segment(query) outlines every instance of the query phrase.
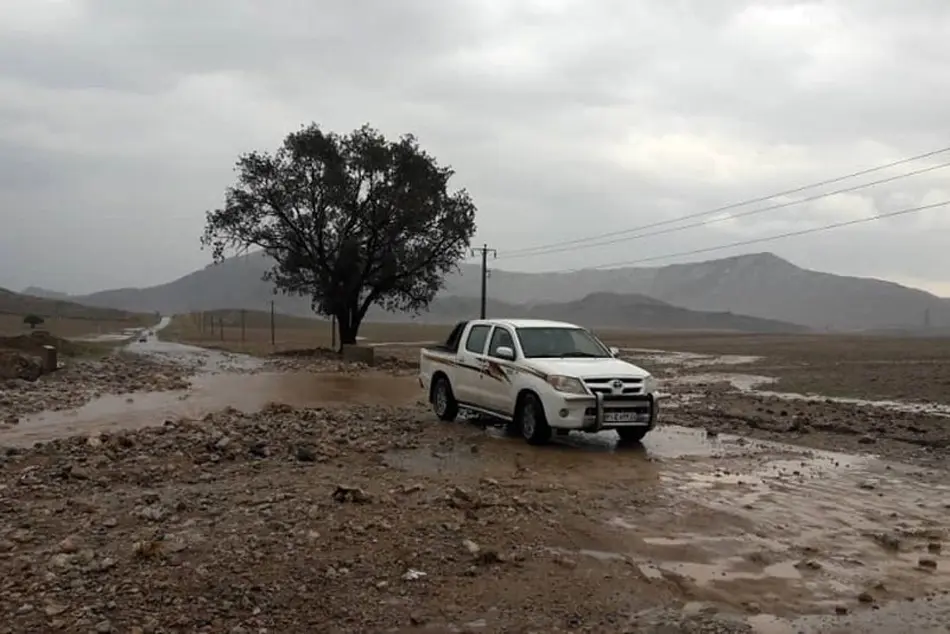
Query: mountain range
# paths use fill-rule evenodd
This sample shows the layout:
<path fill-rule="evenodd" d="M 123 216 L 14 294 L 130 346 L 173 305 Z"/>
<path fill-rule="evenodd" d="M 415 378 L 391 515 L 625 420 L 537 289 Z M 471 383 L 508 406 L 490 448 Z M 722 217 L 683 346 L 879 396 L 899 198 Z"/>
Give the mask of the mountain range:
<path fill-rule="evenodd" d="M 489 315 L 558 317 L 592 326 L 616 326 L 706 328 L 760 331 L 783 331 L 802 326 L 816 330 L 851 331 L 950 326 L 950 301 L 926 292 L 887 281 L 830 274 L 802 268 L 771 253 L 755 253 L 702 262 L 655 267 L 636 267 L 556 273 L 533 273 L 493 270 L 488 283 Z M 312 316 L 308 299 L 273 294 L 272 286 L 260 279 L 272 262 L 265 254 L 257 252 L 225 260 L 159 286 L 108 290 L 76 297 L 32 287 L 23 292 L 95 306 L 139 312 L 182 313 L 230 308 L 268 309 L 273 299 L 277 311 L 288 315 Z M 415 318 L 421 321 L 449 321 L 477 314 L 480 279 L 479 267 L 466 264 L 445 280 L 445 287 L 428 312 Z M 374 309 L 367 318 L 374 321 L 408 320 L 410 315 L 395 315 Z"/>
<path fill-rule="evenodd" d="M 147 319 L 153 319 L 155 315 L 147 315 L 135 314 L 129 311 L 104 307 L 96 307 L 65 300 L 61 297 L 39 296 L 33 294 L 17 293 L 4 288 L 0 288 L 0 315 L 12 315 L 23 316 L 31 314 L 46 318 L 83 319 L 99 321 L 141 321 Z"/>

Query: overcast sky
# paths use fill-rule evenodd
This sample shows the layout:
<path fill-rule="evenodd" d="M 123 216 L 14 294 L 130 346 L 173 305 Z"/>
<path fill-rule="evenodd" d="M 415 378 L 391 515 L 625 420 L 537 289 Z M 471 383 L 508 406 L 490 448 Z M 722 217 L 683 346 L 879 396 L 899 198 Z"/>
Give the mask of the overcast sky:
<path fill-rule="evenodd" d="M 239 152 L 276 148 L 285 134 L 310 121 L 343 133 L 367 121 L 391 136 L 414 132 L 426 148 L 457 170 L 456 184 L 469 189 L 478 206 L 479 241 L 499 249 L 498 269 L 543 270 L 574 268 L 683 252 L 950 199 L 950 168 L 833 198 L 651 238 L 536 257 L 504 259 L 504 252 L 632 228 L 799 186 L 950 145 L 950 3 L 945 0 L 844 0 L 817 2 L 731 0 L 335 0 L 1 0 L 0 16 L 0 286 L 20 289 L 31 284 L 72 293 L 165 282 L 206 264 L 210 256 L 198 247 L 206 210 L 220 204 Z M 653 261 L 657 265 L 767 249 L 808 268 L 891 279 L 950 296 L 950 206 L 928 212 L 755 246 Z M 924 167 L 922 162 L 809 193 L 816 193 Z M 950 151 L 930 162 L 950 161 Z"/>

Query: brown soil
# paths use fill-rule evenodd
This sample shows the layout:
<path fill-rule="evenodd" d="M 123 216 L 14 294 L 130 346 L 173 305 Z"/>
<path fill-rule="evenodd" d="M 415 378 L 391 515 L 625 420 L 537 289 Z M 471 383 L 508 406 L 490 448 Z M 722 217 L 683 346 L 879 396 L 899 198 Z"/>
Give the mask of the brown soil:
<path fill-rule="evenodd" d="M 180 365 L 128 354 L 117 353 L 100 359 L 79 359 L 69 360 L 64 367 L 51 374 L 35 377 L 0 377 L 0 397 L 0 430 L 4 424 L 16 424 L 23 415 L 49 410 L 55 411 L 74 408 L 105 394 L 125 394 L 144 391 L 153 392 L 186 389 L 189 384 L 187 378 L 193 371 Z M 15 353 L 4 354 L 0 350 L 0 364 L 4 358 L 25 358 L 36 364 L 35 358 Z"/>
<path fill-rule="evenodd" d="M 436 426 L 417 410 L 299 410 L 276 406 L 258 417 L 226 412 L 195 423 L 181 422 L 150 430 L 51 443 L 7 458 L 0 472 L 4 521 L 0 534 L 0 605 L 11 631 L 238 631 L 317 632 L 457 631 L 649 631 L 629 625 L 636 609 L 671 601 L 677 586 L 652 582 L 628 562 L 561 555 L 553 549 L 599 548 L 600 518 L 605 511 L 651 503 L 657 491 L 642 484 L 642 472 L 575 475 L 533 471 L 516 463 L 487 465 L 491 479 L 468 469 L 408 473 L 386 459 L 388 452 L 437 451 L 480 457 L 484 437 L 472 428 Z"/>
<path fill-rule="evenodd" d="M 371 407 L 305 410 L 273 405 L 257 415 L 227 410 L 193 421 L 168 421 L 161 427 L 55 441 L 0 455 L 0 608 L 7 617 L 0 631 L 155 632 L 557 632 L 748 633 L 744 619 L 762 612 L 781 615 L 860 611 L 909 597 L 932 597 L 947 579 L 946 557 L 932 554 L 947 538 L 937 476 L 926 472 L 891 472 L 794 451 L 699 441 L 684 431 L 657 430 L 648 449 L 616 450 L 580 435 L 541 449 L 466 425 L 439 425 L 425 409 Z M 937 568 L 922 571 L 919 561 L 927 557 Z"/>
<path fill-rule="evenodd" d="M 663 419 L 670 423 L 707 429 L 710 433 L 730 433 L 843 452 L 872 453 L 898 461 L 946 468 L 950 450 L 950 417 L 903 412 L 824 401 L 798 401 L 740 393 L 724 389 L 706 391 L 704 396 L 680 408 L 667 410 Z"/>
<path fill-rule="evenodd" d="M 11 379 L 19 379 L 29 381 L 34 381 L 39 378 L 42 372 L 42 365 L 39 359 L 33 356 L 14 351 L 0 349 L 0 380 Z"/>
<path fill-rule="evenodd" d="M 602 438 L 576 434 L 541 449 L 468 425 L 439 425 L 425 408 L 354 405 L 320 409 L 272 406 L 255 415 L 229 410 L 146 429 L 66 439 L 0 455 L 0 609 L 8 616 L 0 631 L 157 632 L 664 632 L 749 632 L 749 616 L 816 614 L 832 620 L 827 628 L 790 630 L 833 632 L 848 618 L 910 605 L 926 607 L 950 581 L 945 490 L 950 418 L 825 401 L 793 401 L 738 391 L 715 379 L 704 385 L 669 382 L 673 394 L 663 420 L 705 430 L 664 427 L 649 434 L 645 447 L 616 449 Z M 644 362 L 645 367 L 671 377 L 715 371 L 794 377 L 842 377 L 835 385 L 850 397 L 874 393 L 874 377 L 888 373 L 892 394 L 928 393 L 908 386 L 942 376 L 916 370 L 950 363 L 939 342 L 830 338 L 718 337 L 652 341 L 635 347 L 768 356 L 755 364 L 690 367 Z M 246 391 L 270 389 L 282 399 L 319 398 L 342 374 L 354 400 L 413 400 L 412 376 L 388 377 L 394 397 L 379 386 L 366 395 L 368 380 L 414 372 L 418 349 L 394 347 L 376 350 L 388 371 L 371 373 L 321 350 L 272 356 L 238 376 Z M 849 456 L 731 438 L 724 432 L 858 454 Z M 897 632 L 908 622 L 901 611 L 873 629 L 851 631 Z M 872 460 L 870 453 L 938 469 L 923 470 Z M 208 381 L 234 382 L 225 372 Z"/>
<path fill-rule="evenodd" d="M 656 349 L 714 355 L 748 355 L 762 357 L 759 361 L 736 368 L 704 368 L 703 371 L 739 371 L 751 374 L 762 374 L 779 378 L 781 382 L 769 388 L 776 390 L 879 400 L 900 400 L 950 403 L 950 338 L 907 338 L 846 335 L 801 335 L 795 336 L 720 334 L 624 333 L 603 333 L 609 343 L 623 347 Z"/>
<path fill-rule="evenodd" d="M 56 347 L 59 354 L 66 356 L 73 356 L 82 350 L 81 346 L 67 340 L 55 336 L 44 330 L 37 330 L 30 333 L 13 336 L 0 337 L 0 349 L 14 350 L 30 354 L 39 355 L 47 345 Z"/>
<path fill-rule="evenodd" d="M 414 347 L 402 350 L 398 348 L 377 348 L 372 368 L 363 364 L 343 361 L 339 352 L 327 348 L 297 349 L 277 352 L 269 356 L 266 367 L 294 371 L 302 370 L 322 372 L 365 372 L 370 370 L 386 372 L 398 376 L 418 373 L 419 363 L 419 349 Z"/>
<path fill-rule="evenodd" d="M 215 316 L 223 320 L 223 329 L 216 323 L 214 330 L 210 329 L 207 315 L 204 329 L 200 328 L 200 318 L 195 315 L 176 315 L 160 335 L 162 339 L 234 352 L 263 356 L 278 352 L 331 347 L 332 339 L 329 322 L 277 315 L 276 319 L 273 344 L 268 314 L 257 311 L 247 311 L 245 315 L 245 327 L 240 326 L 240 312 L 222 311 Z M 452 326 L 414 324 L 410 323 L 388 324 L 366 323 L 361 329 L 360 336 L 371 342 L 391 342 L 444 340 Z"/>

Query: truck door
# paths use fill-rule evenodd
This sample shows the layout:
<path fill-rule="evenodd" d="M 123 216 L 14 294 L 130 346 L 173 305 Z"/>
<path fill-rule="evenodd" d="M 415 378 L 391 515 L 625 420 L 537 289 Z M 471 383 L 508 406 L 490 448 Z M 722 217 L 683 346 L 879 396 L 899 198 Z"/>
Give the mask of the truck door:
<path fill-rule="evenodd" d="M 486 355 L 486 360 L 489 366 L 482 382 L 484 389 L 481 396 L 485 401 L 485 407 L 495 412 L 509 416 L 513 415 L 515 397 L 513 379 L 514 372 L 508 366 L 510 361 L 497 356 L 498 347 L 508 347 L 517 352 L 512 333 L 507 327 L 496 325 L 489 339 L 489 344 Z"/>
<path fill-rule="evenodd" d="M 457 358 L 460 366 L 453 386 L 456 399 L 460 402 L 483 407 L 487 406 L 478 395 L 482 390 L 482 375 L 485 364 L 485 351 L 491 326 L 486 324 L 476 324 L 471 327 L 464 342 L 459 349 Z"/>

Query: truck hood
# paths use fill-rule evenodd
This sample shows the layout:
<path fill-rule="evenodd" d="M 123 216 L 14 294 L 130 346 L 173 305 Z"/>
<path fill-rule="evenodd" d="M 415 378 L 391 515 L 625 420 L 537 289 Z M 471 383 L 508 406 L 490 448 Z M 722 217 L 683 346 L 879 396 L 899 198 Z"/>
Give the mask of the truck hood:
<path fill-rule="evenodd" d="M 636 378 L 643 378 L 650 376 L 649 372 L 635 365 L 616 358 L 571 358 L 563 359 L 554 358 L 550 359 L 526 359 L 525 364 L 548 375 L 563 375 L 582 379 L 591 378 L 619 378 L 623 377 Z"/>

